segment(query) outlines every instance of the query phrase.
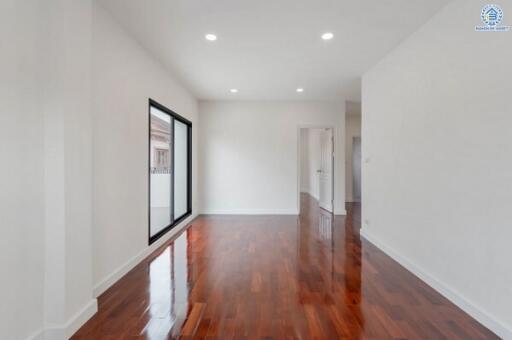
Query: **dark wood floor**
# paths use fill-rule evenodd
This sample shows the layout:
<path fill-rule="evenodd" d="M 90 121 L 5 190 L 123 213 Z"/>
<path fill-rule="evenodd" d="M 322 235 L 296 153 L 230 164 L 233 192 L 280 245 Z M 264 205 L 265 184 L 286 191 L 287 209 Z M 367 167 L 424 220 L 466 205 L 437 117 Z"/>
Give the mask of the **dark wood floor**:
<path fill-rule="evenodd" d="M 309 196 L 302 196 L 302 216 L 203 216 L 195 220 L 190 227 L 173 242 L 168 243 L 141 263 L 100 297 L 98 313 L 74 335 L 72 339 L 155 339 L 178 338 L 244 339 L 248 338 L 289 339 L 496 339 L 497 337 L 369 243 L 359 240 L 360 213 L 358 205 L 348 205 L 348 217 L 334 217 L 322 210 Z"/>

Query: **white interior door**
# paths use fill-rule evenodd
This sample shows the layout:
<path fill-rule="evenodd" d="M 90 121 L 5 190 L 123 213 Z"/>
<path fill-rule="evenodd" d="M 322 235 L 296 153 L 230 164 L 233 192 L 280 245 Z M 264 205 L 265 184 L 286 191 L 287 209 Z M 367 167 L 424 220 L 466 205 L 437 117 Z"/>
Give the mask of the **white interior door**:
<path fill-rule="evenodd" d="M 320 207 L 330 212 L 333 212 L 333 141 L 333 133 L 332 129 L 326 129 L 321 132 L 320 139 L 320 169 L 318 170 L 319 178 L 319 203 Z"/>

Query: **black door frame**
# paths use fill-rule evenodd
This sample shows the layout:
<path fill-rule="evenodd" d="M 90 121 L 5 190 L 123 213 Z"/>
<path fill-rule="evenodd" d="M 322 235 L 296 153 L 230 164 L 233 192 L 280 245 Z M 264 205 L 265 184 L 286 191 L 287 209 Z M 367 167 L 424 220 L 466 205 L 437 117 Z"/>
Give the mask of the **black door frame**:
<path fill-rule="evenodd" d="M 150 245 L 156 241 L 185 219 L 192 214 L 192 122 L 152 99 L 149 97 L 148 104 L 148 241 Z M 153 107 L 169 115 L 171 119 L 171 143 L 170 147 L 172 152 L 171 159 L 171 188 L 170 192 L 171 196 L 170 200 L 171 204 L 170 210 L 171 212 L 171 223 L 153 236 L 151 234 L 151 153 L 151 108 Z M 186 125 L 188 134 L 187 147 L 187 209 L 185 213 L 177 218 L 174 215 L 174 194 L 175 182 L 174 171 L 175 167 L 174 134 L 174 119 Z"/>

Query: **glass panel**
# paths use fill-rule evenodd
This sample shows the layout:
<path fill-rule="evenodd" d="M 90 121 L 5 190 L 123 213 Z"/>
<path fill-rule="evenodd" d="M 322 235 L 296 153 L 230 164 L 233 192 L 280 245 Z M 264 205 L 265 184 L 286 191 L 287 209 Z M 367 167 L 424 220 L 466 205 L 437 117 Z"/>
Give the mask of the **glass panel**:
<path fill-rule="evenodd" d="M 175 161 L 174 172 L 174 217 L 177 219 L 187 213 L 188 207 L 187 205 L 188 201 L 187 193 L 188 171 L 188 126 L 176 120 L 174 122 Z"/>
<path fill-rule="evenodd" d="M 171 162 L 172 158 L 171 137 L 171 126 L 172 120 L 170 116 L 154 107 L 151 107 L 150 124 L 150 235 L 153 236 L 168 226 L 172 223 L 171 212 Z"/>

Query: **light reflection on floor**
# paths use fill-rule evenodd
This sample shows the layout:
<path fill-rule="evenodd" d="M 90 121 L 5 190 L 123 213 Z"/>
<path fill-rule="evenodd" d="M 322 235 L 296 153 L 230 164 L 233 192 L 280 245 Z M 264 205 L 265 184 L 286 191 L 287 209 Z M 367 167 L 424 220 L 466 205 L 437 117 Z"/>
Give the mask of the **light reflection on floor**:
<path fill-rule="evenodd" d="M 149 293 L 150 301 L 149 312 L 151 316 L 151 320 L 142 333 L 149 339 L 162 339 L 174 328 L 181 328 L 188 310 L 188 290 L 187 281 L 188 275 L 187 270 L 188 266 L 187 259 L 187 234 L 183 233 L 157 257 L 152 261 L 149 267 L 149 274 L 150 280 Z"/>

